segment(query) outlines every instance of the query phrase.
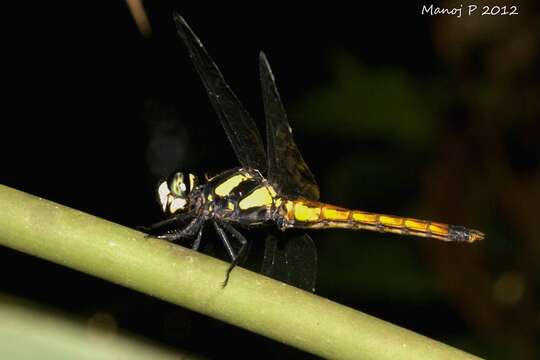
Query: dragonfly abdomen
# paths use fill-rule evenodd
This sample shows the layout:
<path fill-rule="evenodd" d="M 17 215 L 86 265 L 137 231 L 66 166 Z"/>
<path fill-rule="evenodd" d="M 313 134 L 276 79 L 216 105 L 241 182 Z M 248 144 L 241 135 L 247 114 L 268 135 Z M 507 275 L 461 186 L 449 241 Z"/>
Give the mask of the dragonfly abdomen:
<path fill-rule="evenodd" d="M 459 226 L 450 225 L 429 221 L 374 213 L 358 210 L 353 210 L 303 199 L 297 200 L 286 200 L 283 205 L 283 228 L 292 228 L 290 227 L 317 229 L 339 228 L 357 230 L 367 230 L 425 237 L 446 241 L 471 242 L 483 239 L 484 235 L 478 231 Z"/>

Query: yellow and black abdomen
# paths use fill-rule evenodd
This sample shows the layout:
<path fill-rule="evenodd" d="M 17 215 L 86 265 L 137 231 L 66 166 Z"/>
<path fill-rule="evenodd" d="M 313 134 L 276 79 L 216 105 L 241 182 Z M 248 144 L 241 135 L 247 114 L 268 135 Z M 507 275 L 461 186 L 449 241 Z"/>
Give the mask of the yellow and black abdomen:
<path fill-rule="evenodd" d="M 424 220 L 372 213 L 358 210 L 353 210 L 303 199 L 296 200 L 285 200 L 280 210 L 282 228 L 306 228 L 315 229 L 338 228 L 357 230 L 361 229 L 417 236 L 449 241 L 473 242 L 481 239 L 485 236 L 481 232 L 463 227 L 450 225 Z"/>

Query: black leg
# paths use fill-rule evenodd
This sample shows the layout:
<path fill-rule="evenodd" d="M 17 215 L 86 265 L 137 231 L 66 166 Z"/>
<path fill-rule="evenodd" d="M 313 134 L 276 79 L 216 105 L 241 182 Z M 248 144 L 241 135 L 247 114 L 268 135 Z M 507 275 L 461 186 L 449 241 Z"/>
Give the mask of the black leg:
<path fill-rule="evenodd" d="M 225 280 L 222 285 L 222 288 L 225 288 L 229 280 L 230 274 L 235 263 L 237 258 L 233 248 L 229 241 L 225 232 L 214 220 L 213 222 L 214 226 L 228 253 L 231 258 L 231 267 L 229 267 L 228 271 L 227 271 Z"/>
<path fill-rule="evenodd" d="M 247 247 L 248 242 L 246 238 L 237 230 L 231 225 L 229 223 L 223 222 L 219 224 L 224 227 L 230 234 L 240 242 L 241 246 L 234 259 L 233 260 L 232 267 L 234 267 L 237 263 L 243 254 Z"/>
<path fill-rule="evenodd" d="M 202 227 L 204 221 L 199 218 L 194 218 L 188 225 L 181 229 L 171 230 L 161 235 L 158 235 L 157 238 L 173 242 L 182 239 L 188 238 L 192 238 L 196 235 L 198 235 L 199 231 Z"/>
<path fill-rule="evenodd" d="M 233 248 L 228 239 L 226 234 L 222 228 L 214 221 L 212 221 L 218 235 L 222 241 L 231 259 L 233 262 L 236 256 Z"/>
<path fill-rule="evenodd" d="M 192 250 L 197 251 L 199 249 L 202 237 L 204 226 L 204 222 L 200 227 L 197 236 L 192 245 Z"/>
<path fill-rule="evenodd" d="M 214 225 L 219 235 L 228 251 L 232 261 L 228 270 L 227 269 L 226 278 L 223 284 L 224 288 L 227 284 L 230 278 L 230 274 L 236 265 L 243 254 L 245 250 L 247 245 L 247 241 L 245 237 L 231 225 L 225 222 L 220 222 L 219 225 L 214 221 Z M 235 254 L 234 250 L 231 245 L 224 231 L 220 226 L 222 226 L 235 238 L 242 244 L 238 252 Z"/>
<path fill-rule="evenodd" d="M 161 228 L 171 225 L 175 223 L 181 223 L 188 219 L 192 217 L 192 214 L 187 213 L 183 213 L 171 218 L 166 219 L 162 221 L 155 223 L 149 226 L 138 226 L 137 229 L 146 233 L 153 232 L 160 229 Z"/>

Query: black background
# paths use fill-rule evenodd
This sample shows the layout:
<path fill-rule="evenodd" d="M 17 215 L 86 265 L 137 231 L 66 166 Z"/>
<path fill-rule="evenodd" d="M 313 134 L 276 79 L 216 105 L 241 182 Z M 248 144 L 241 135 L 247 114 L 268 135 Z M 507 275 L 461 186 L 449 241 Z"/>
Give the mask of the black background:
<path fill-rule="evenodd" d="M 262 128 L 262 107 L 258 79 L 258 52 L 263 49 L 271 62 L 300 149 L 319 181 L 324 201 L 367 210 L 432 219 L 474 227 L 489 234 L 483 244 L 463 245 L 389 235 L 333 231 L 313 234 L 320 256 L 318 294 L 486 358 L 535 358 L 538 354 L 538 266 L 535 260 L 540 251 L 536 225 L 540 197 L 538 75 L 538 9 L 534 2 L 519 2 L 519 16 L 453 16 L 421 16 L 421 5 L 404 4 L 304 5 L 260 3 L 235 7 L 223 3 L 194 8 L 180 2 L 163 1 L 145 5 L 153 32 L 146 38 L 141 35 L 125 2 L 30 6 L 5 11 L 3 97 L 0 179 L 1 183 L 133 228 L 162 219 L 153 192 L 157 180 L 176 168 L 219 171 L 238 165 L 172 22 L 172 9 L 179 10 L 207 47 L 228 81 Z M 89 318 L 98 313 L 109 313 L 121 328 L 169 345 L 214 358 L 228 355 L 303 358 L 310 356 L 271 341 L 107 282 L 4 248 L 0 248 L 0 291 Z"/>

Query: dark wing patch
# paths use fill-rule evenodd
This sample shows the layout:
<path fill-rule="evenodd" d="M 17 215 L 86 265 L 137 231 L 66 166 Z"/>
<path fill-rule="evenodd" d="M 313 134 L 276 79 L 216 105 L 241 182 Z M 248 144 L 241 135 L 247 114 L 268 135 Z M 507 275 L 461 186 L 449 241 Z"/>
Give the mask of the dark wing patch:
<path fill-rule="evenodd" d="M 285 110 L 279 95 L 271 69 L 265 55 L 261 51 L 260 56 L 260 75 L 266 121 L 268 165 L 268 180 L 280 195 L 291 197 L 303 197 L 312 200 L 319 200 L 319 189 L 315 179 L 300 153 L 294 141 Z"/>
<path fill-rule="evenodd" d="M 315 290 L 317 267 L 317 249 L 310 236 L 305 233 L 298 233 L 292 231 L 280 234 L 280 240 L 274 235 L 269 235 L 266 240 L 264 258 L 261 273 L 277 280 L 282 281 L 310 292 L 314 292 Z"/>
<path fill-rule="evenodd" d="M 174 18 L 178 33 L 186 45 L 191 59 L 206 89 L 212 105 L 218 116 L 239 161 L 243 167 L 253 168 L 263 172 L 266 168 L 266 159 L 264 147 L 260 134 L 253 120 L 225 80 L 219 69 L 207 52 L 199 39 L 181 16 L 175 13 Z"/>

